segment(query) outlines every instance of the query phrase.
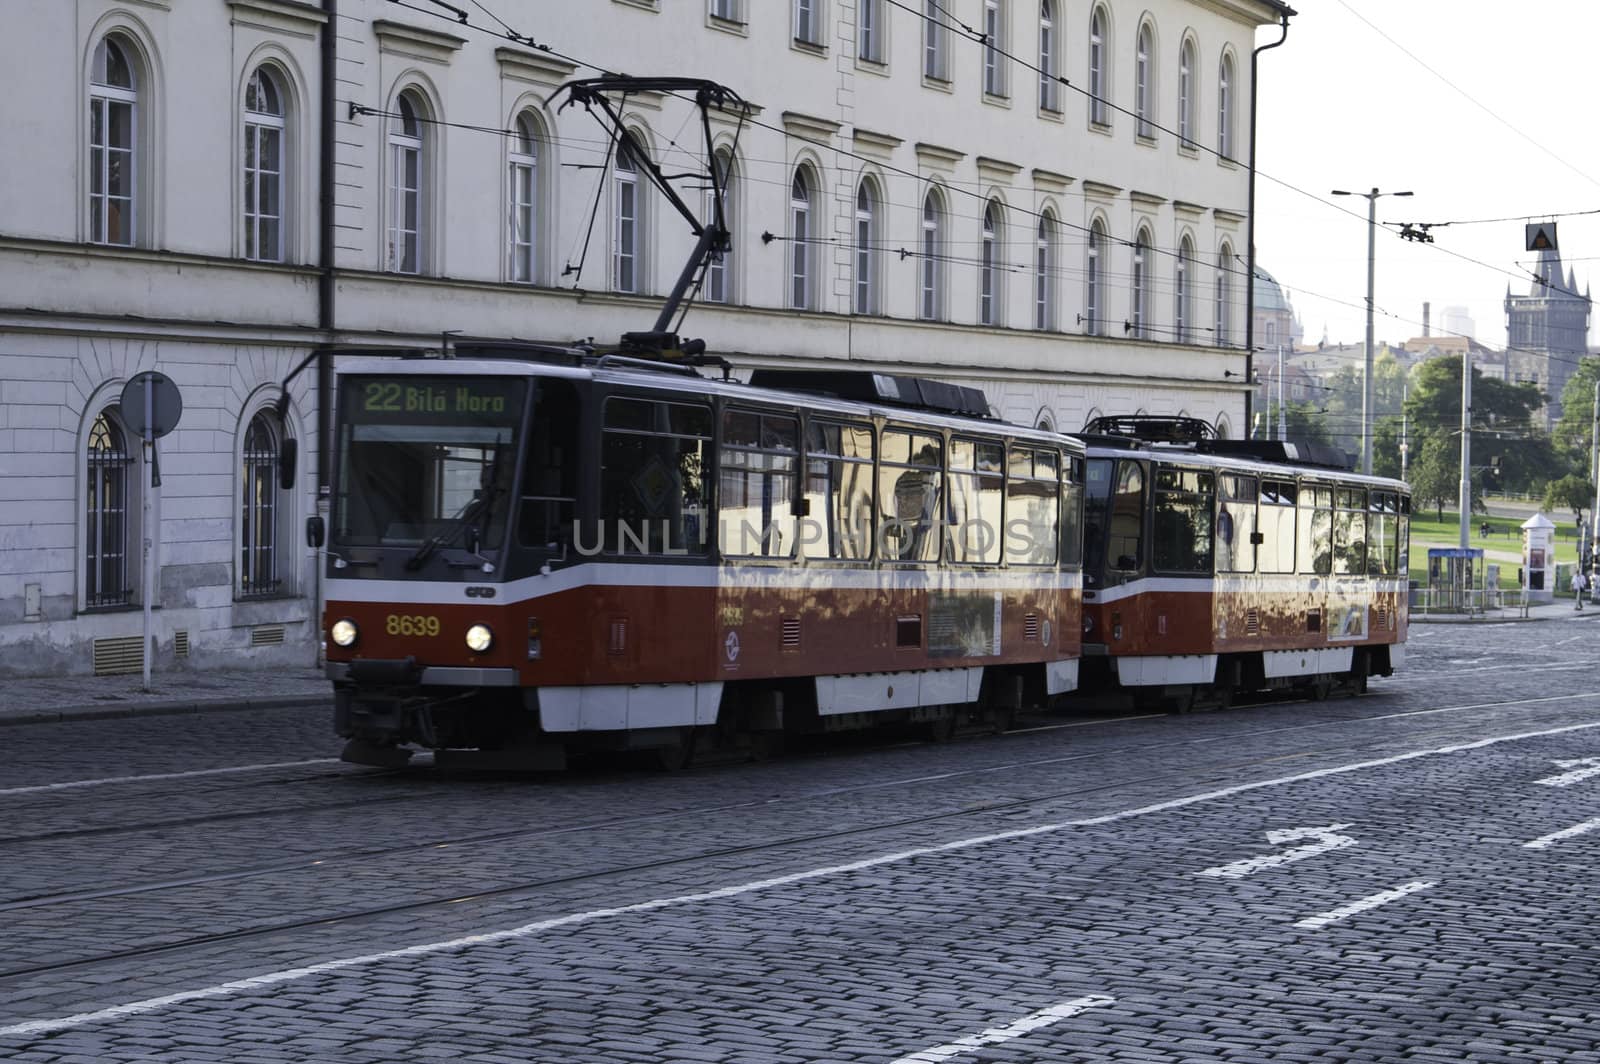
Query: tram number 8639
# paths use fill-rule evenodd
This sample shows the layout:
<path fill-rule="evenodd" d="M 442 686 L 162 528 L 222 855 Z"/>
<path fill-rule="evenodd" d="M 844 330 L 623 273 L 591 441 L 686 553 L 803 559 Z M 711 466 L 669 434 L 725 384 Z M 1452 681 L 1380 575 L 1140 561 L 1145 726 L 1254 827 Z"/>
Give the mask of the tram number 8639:
<path fill-rule="evenodd" d="M 441 622 L 437 616 L 426 615 L 405 615 L 389 614 L 385 621 L 385 631 L 390 636 L 424 636 L 433 637 L 441 634 Z"/>

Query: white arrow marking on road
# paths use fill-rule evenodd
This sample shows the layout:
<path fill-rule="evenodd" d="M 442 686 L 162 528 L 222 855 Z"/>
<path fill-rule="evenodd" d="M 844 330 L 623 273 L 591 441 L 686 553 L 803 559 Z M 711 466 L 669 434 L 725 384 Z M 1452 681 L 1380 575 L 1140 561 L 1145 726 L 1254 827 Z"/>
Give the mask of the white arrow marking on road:
<path fill-rule="evenodd" d="M 1566 760 L 1557 760 L 1553 762 L 1557 767 L 1572 770 L 1558 775 L 1536 780 L 1536 784 L 1559 787 L 1565 787 L 1593 776 L 1600 775 L 1600 757 Z"/>
<path fill-rule="evenodd" d="M 1323 827 L 1316 827 L 1272 830 L 1265 834 L 1269 844 L 1276 846 L 1301 839 L 1319 839 L 1315 843 L 1285 851 L 1242 860 L 1200 871 L 1197 875 L 1222 878 L 1240 878 L 1271 868 L 1299 861 L 1329 851 L 1355 845 L 1356 839 L 1335 833 L 1351 826 L 1347 824 L 1334 824 Z"/>
<path fill-rule="evenodd" d="M 893 1064 L 935 1064 L 986 1046 L 1006 1042 L 1093 1008 L 1108 1006 L 1115 1003 L 1115 999 L 1106 995 L 1089 995 L 1043 1009 L 1003 1027 L 994 1028 L 897 1059 Z"/>
<path fill-rule="evenodd" d="M 1301 929 L 1312 930 L 1319 929 L 1329 924 L 1371 909 L 1416 892 L 1432 887 L 1436 883 L 1429 881 L 1416 881 L 1366 897 L 1325 913 L 1298 921 L 1294 926 Z"/>
<path fill-rule="evenodd" d="M 1524 848 L 1541 849 L 1547 848 L 1556 842 L 1590 832 L 1600 827 L 1600 818 L 1596 818 L 1571 827 L 1531 841 L 1524 844 Z"/>

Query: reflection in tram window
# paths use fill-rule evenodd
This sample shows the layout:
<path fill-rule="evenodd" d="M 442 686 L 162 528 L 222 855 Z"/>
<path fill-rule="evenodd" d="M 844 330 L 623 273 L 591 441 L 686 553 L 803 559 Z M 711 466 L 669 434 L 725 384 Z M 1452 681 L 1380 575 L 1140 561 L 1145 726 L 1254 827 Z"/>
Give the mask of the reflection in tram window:
<path fill-rule="evenodd" d="M 1329 575 L 1332 570 L 1333 490 L 1325 486 L 1301 485 L 1299 499 L 1299 557 L 1304 571 L 1320 575 Z"/>
<path fill-rule="evenodd" d="M 724 414 L 722 446 L 719 455 L 718 523 L 723 553 L 736 556 L 793 557 L 797 540 L 794 507 L 799 431 L 796 416 L 731 409 Z"/>
<path fill-rule="evenodd" d="M 879 540 L 883 561 L 938 561 L 940 536 L 935 528 L 941 509 L 942 441 L 938 436 L 888 428 L 883 434 L 878 490 L 880 514 Z"/>
<path fill-rule="evenodd" d="M 1009 451 L 1008 474 L 1006 484 L 1006 518 L 1005 551 L 1007 561 L 1012 564 L 1048 565 L 1055 563 L 1058 539 L 1058 501 L 1061 496 L 1058 452 L 1013 446 Z"/>
<path fill-rule="evenodd" d="M 972 564 L 997 564 L 1001 559 L 1002 503 L 1005 486 L 1003 471 L 1004 449 L 1001 443 L 955 438 L 950 443 L 946 522 L 948 527 L 950 561 Z"/>
<path fill-rule="evenodd" d="M 1257 478 L 1250 476 L 1222 475 L 1219 479 L 1220 497 L 1218 512 L 1216 543 L 1217 572 L 1249 573 L 1255 571 L 1256 549 Z"/>
<path fill-rule="evenodd" d="M 1107 568 L 1124 571 L 1137 571 L 1142 565 L 1142 537 L 1144 509 L 1143 470 L 1136 461 L 1123 460 L 1118 462 L 1115 492 L 1112 498 L 1107 541 Z"/>
<path fill-rule="evenodd" d="M 531 422 L 517 513 L 517 541 L 521 546 L 554 550 L 570 539 L 578 491 L 578 467 L 576 449 L 579 402 L 577 392 L 570 382 L 552 379 L 540 382 Z"/>
<path fill-rule="evenodd" d="M 1383 576 L 1400 575 L 1398 498 L 1394 493 L 1372 492 L 1368 517 L 1368 538 L 1367 569 L 1368 575 Z"/>
<path fill-rule="evenodd" d="M 709 407 L 611 396 L 605 403 L 601 458 L 600 531 L 605 551 L 625 554 L 706 553 L 708 497 L 706 478 L 712 423 Z"/>
<path fill-rule="evenodd" d="M 1158 469 L 1155 473 L 1156 487 L 1153 516 L 1153 560 L 1155 569 L 1168 572 L 1208 573 L 1212 572 L 1212 520 L 1214 501 L 1214 479 L 1211 473 L 1188 470 Z"/>
<path fill-rule="evenodd" d="M 861 560 L 871 558 L 873 529 L 872 496 L 873 435 L 871 426 L 810 420 L 807 425 L 805 486 L 806 532 L 800 537 L 805 557 Z"/>
<path fill-rule="evenodd" d="M 1360 575 L 1366 573 L 1367 533 L 1367 492 L 1363 489 L 1340 489 L 1335 493 L 1337 506 L 1334 516 L 1334 549 L 1333 572 L 1342 575 Z"/>
<path fill-rule="evenodd" d="M 1262 480 L 1258 518 L 1263 538 L 1258 555 L 1259 570 L 1264 573 L 1295 573 L 1296 521 L 1297 487 L 1292 481 Z"/>

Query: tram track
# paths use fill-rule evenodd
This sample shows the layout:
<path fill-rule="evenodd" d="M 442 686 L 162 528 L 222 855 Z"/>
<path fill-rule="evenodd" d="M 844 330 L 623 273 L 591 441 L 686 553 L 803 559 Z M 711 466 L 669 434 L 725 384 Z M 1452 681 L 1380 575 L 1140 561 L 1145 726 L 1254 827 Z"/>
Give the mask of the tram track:
<path fill-rule="evenodd" d="M 908 817 L 899 817 L 832 831 L 800 833 L 773 839 L 517 882 L 480 890 L 346 910 L 186 937 L 181 940 L 136 946 L 45 964 L 24 965 L 0 971 L 0 980 L 16 979 L 272 936 L 302 929 L 365 922 L 391 915 L 557 889 L 572 885 L 684 867 L 732 857 L 780 853 L 785 850 L 972 817 L 1016 814 L 1035 806 L 1171 779 L 1166 772 L 1089 786 L 1056 790 Z M 1154 744 L 1134 744 L 1049 758 L 1033 758 L 911 778 L 826 788 L 783 799 L 762 799 L 687 808 L 550 829 L 484 832 L 395 847 L 362 850 L 150 883 L 22 898 L 0 904 L 0 911 L 13 911 L 173 890 L 404 855 L 444 847 L 452 848 L 619 829 L 630 826 L 775 805 L 787 801 L 814 801 L 838 795 L 1094 759 L 1195 746 L 1231 737 L 1208 736 Z M 1392 743 L 1386 738 L 1367 743 L 1342 743 L 1205 766 L 1195 785 L 1237 780 L 1241 772 L 1290 759 L 1342 756 Z M 1250 737 L 1375 722 L 1388 719 L 1497 707 L 1508 703 L 1475 704 L 1302 723 L 1252 730 Z M 1448 732 L 1429 728 L 1429 739 Z M 1054 728 L 1074 727 L 1070 723 L 1047 726 Z"/>

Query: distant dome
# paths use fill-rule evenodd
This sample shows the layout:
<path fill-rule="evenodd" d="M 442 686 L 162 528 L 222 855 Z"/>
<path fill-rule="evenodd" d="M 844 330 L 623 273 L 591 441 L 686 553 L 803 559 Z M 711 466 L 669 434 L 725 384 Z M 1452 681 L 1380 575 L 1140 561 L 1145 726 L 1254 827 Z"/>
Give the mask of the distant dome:
<path fill-rule="evenodd" d="M 1254 299 L 1256 312 L 1291 314 L 1293 310 L 1284 295 L 1281 286 L 1270 273 L 1257 266 Z"/>

